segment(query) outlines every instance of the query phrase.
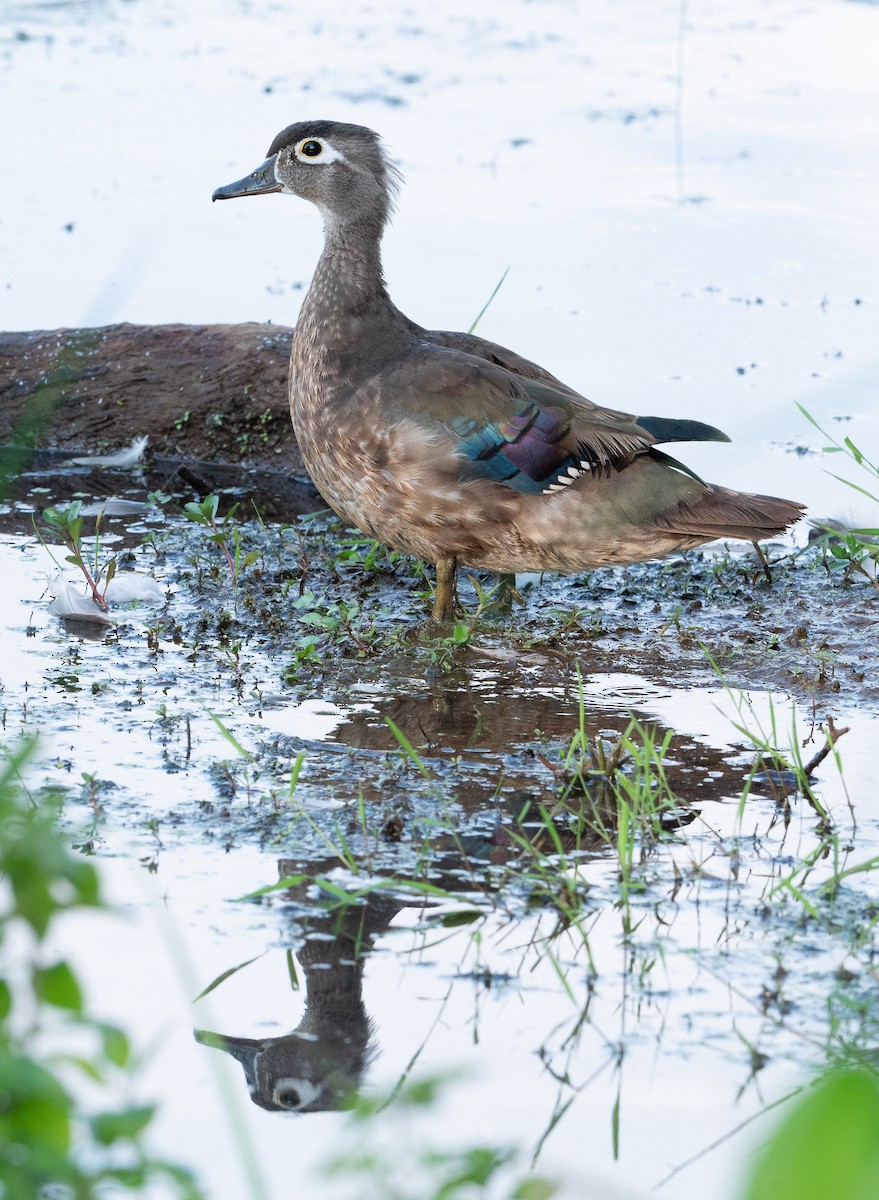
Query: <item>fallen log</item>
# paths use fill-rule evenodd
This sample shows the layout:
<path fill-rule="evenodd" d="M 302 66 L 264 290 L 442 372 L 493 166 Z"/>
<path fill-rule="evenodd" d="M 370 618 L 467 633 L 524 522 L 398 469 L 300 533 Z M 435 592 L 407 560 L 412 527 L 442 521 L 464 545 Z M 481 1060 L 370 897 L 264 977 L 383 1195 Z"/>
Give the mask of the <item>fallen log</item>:
<path fill-rule="evenodd" d="M 238 325 L 115 325 L 102 328 L 0 333 L 0 440 L 75 452 L 95 453 L 124 446 L 139 436 L 148 435 L 151 454 L 290 470 L 299 475 L 304 471 L 290 423 L 286 387 L 291 331 L 287 328 L 253 323 Z"/>
<path fill-rule="evenodd" d="M 146 463 L 152 487 L 181 481 L 193 491 L 247 489 L 277 517 L 322 507 L 323 503 L 307 476 L 291 426 L 287 396 L 287 369 L 291 336 L 289 328 L 254 323 L 235 325 L 117 325 L 95 328 L 0 333 L 0 443 L 7 449 L 0 471 L 8 476 L 28 466 L 51 475 L 69 456 L 117 451 L 145 435 L 149 439 Z M 105 491 L 117 485 L 108 477 L 92 490 Z"/>

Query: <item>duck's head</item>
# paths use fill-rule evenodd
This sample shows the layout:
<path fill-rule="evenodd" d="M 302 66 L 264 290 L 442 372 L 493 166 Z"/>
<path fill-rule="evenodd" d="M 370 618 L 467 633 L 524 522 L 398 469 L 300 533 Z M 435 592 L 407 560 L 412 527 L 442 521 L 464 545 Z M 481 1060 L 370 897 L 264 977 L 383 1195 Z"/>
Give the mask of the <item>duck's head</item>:
<path fill-rule="evenodd" d="M 365 219 L 385 221 L 390 211 L 399 178 L 396 168 L 388 159 L 378 136 L 368 128 L 351 124 L 323 120 L 294 123 L 280 132 L 270 146 L 267 159 L 248 176 L 215 190 L 211 199 L 216 200 L 278 192 L 300 196 L 316 205 L 330 224 L 346 224 Z"/>

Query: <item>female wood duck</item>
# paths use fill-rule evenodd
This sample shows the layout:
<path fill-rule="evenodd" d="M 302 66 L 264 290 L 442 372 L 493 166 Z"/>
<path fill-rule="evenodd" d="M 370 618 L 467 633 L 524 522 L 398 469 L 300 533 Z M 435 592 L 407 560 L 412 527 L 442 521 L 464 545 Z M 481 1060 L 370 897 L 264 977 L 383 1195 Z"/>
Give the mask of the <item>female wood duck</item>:
<path fill-rule="evenodd" d="M 247 177 L 214 191 L 213 200 L 281 192 L 314 202 L 324 219 L 325 245 L 293 334 L 289 382 L 292 419 L 304 463 L 325 499 L 342 518 L 389 546 L 437 564 L 434 618 L 451 617 L 456 563 L 498 572 L 576 571 L 649 559 L 723 537 L 757 540 L 780 533 L 803 513 L 800 504 L 705 484 L 681 464 L 654 447 L 660 442 L 730 440 L 719 430 L 696 421 L 633 416 L 597 406 L 530 361 L 484 339 L 464 333 L 427 331 L 401 313 L 387 296 L 379 249 L 399 179 L 376 134 L 365 127 L 323 120 L 292 123 L 273 140 L 267 160 Z"/>

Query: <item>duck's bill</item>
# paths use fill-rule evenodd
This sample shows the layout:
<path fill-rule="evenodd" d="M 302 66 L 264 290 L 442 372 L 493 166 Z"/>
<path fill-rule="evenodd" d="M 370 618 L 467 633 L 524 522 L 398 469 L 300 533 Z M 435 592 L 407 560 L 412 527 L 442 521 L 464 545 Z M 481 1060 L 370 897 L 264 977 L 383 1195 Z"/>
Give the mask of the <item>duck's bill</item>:
<path fill-rule="evenodd" d="M 213 201 L 251 195 L 265 194 L 282 191 L 282 186 L 278 181 L 275 174 L 276 155 L 268 159 L 249 175 L 239 180 L 216 189 L 211 196 Z"/>
<path fill-rule="evenodd" d="M 257 1053 L 262 1047 L 262 1043 L 254 1039 L 238 1038 L 206 1030 L 193 1030 L 196 1042 L 214 1048 L 220 1049 L 230 1054 L 239 1062 L 252 1064 Z"/>

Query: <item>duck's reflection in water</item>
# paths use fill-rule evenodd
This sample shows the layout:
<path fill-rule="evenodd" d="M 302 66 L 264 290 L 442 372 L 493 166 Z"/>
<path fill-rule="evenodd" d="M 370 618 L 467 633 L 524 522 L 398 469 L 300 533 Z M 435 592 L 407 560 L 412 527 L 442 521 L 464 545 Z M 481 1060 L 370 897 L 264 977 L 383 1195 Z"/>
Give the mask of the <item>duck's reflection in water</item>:
<path fill-rule="evenodd" d="M 340 1109 L 358 1088 L 365 1070 L 376 1053 L 372 1038 L 373 1028 L 362 999 L 362 978 L 365 955 L 372 949 L 376 936 L 385 930 L 404 905 L 386 895 L 370 895 L 363 904 L 329 912 L 315 905 L 299 922 L 305 939 L 295 954 L 305 977 L 305 1012 L 297 1028 L 282 1036 L 254 1039 L 201 1030 L 194 1031 L 198 1043 L 226 1051 L 242 1065 L 252 1102 L 270 1111 L 308 1113 Z M 296 873 L 304 864 L 281 860 L 278 867 L 281 879 Z M 290 890 L 290 899 L 306 902 L 306 885 Z"/>
<path fill-rule="evenodd" d="M 295 877 L 302 880 L 284 893 L 297 908 L 296 922 L 303 940 L 296 954 L 305 978 L 305 1012 L 297 1028 L 282 1036 L 257 1039 L 199 1030 L 194 1033 L 198 1043 L 225 1051 L 241 1063 L 252 1102 L 270 1111 L 305 1113 L 341 1109 L 359 1087 L 367 1067 L 377 1052 L 373 1042 L 373 1027 L 361 996 L 365 956 L 402 908 L 424 904 L 378 891 L 342 908 L 330 901 L 324 906 L 313 898 L 312 881 L 338 867 L 338 858 L 323 862 L 283 860 L 278 863 L 280 879 Z M 431 883 L 454 895 L 464 881 L 468 892 L 496 890 L 497 880 L 487 869 L 518 862 L 526 841 L 537 856 L 560 853 L 604 857 L 608 851 L 608 831 L 614 830 L 618 802 L 607 780 L 597 779 L 586 802 L 582 797 L 561 810 L 561 821 L 548 830 L 546 809 L 527 793 L 513 793 L 506 801 L 517 837 L 513 838 L 501 819 L 492 831 L 438 835 L 432 846 Z M 681 805 L 659 816 L 664 829 L 676 829 L 693 821 L 698 811 Z"/>

